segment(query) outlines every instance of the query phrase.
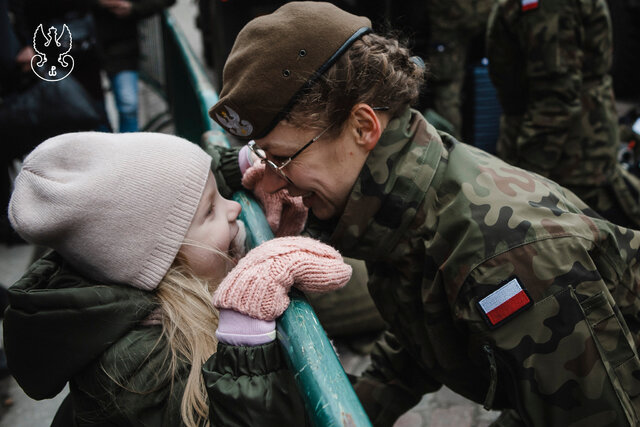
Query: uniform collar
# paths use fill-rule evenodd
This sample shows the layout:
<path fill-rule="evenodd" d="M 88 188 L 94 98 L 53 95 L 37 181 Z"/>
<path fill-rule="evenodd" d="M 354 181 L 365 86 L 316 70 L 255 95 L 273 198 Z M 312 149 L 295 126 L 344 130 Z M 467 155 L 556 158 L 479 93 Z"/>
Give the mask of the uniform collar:
<path fill-rule="evenodd" d="M 376 146 L 370 153 L 350 194 L 344 212 L 338 221 L 329 242 L 339 249 L 346 256 L 370 260 L 378 259 L 392 249 L 416 216 L 417 209 L 423 200 L 432 180 L 443 150 L 442 142 L 436 130 L 416 111 L 408 108 L 405 112 L 389 122 Z"/>

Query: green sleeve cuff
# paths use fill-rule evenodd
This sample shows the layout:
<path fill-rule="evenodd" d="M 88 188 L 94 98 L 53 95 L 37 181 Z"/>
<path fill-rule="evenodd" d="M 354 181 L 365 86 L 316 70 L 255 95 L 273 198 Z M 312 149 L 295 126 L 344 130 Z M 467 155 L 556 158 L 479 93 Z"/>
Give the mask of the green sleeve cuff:
<path fill-rule="evenodd" d="M 208 152 L 212 157 L 211 169 L 214 175 L 219 190 L 224 198 L 230 198 L 234 192 L 243 189 L 242 184 L 242 176 L 239 165 L 238 156 L 240 149 L 239 147 L 230 148 L 217 146 Z"/>
<path fill-rule="evenodd" d="M 278 341 L 254 347 L 234 346 L 219 343 L 217 351 L 204 365 L 202 370 L 209 399 L 209 415 L 211 426 L 244 426 L 279 427 L 284 425 L 299 426 L 306 426 L 310 425 L 292 373 L 287 368 Z"/>
<path fill-rule="evenodd" d="M 286 362 L 283 356 L 277 340 L 263 345 L 255 346 L 239 346 L 227 345 L 219 341 L 217 351 L 203 366 L 203 371 L 208 372 L 214 372 L 220 375 L 228 374 L 235 378 L 242 376 L 252 376 L 263 375 L 286 368 Z"/>

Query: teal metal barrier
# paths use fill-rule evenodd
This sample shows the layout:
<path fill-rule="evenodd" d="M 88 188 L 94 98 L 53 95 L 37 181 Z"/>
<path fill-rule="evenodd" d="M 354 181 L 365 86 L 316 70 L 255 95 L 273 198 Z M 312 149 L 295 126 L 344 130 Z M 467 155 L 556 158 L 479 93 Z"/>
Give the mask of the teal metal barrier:
<path fill-rule="evenodd" d="M 283 348 L 312 422 L 317 426 L 372 426 L 351 385 L 330 342 L 315 313 L 302 293 L 294 290 L 290 295 L 291 302 L 287 310 L 277 321 L 277 337 Z M 230 145 L 225 133 L 208 115 L 208 108 L 217 102 L 218 97 L 201 64 L 191 49 L 188 42 L 169 12 L 165 12 L 162 25 L 165 48 L 165 61 L 167 68 L 167 96 L 173 112 L 176 134 L 202 145 L 205 150 L 211 150 L 216 143 L 223 143 L 226 147 Z M 241 220 L 246 224 L 248 244 L 250 249 L 274 237 L 259 204 L 246 192 L 238 192 L 232 197 L 242 205 Z"/>
<path fill-rule="evenodd" d="M 176 134 L 196 143 L 200 143 L 202 134 L 206 131 L 214 129 L 217 125 L 208 115 L 208 108 L 218 102 L 218 96 L 211 83 L 202 65 L 192 50 L 186 38 L 169 11 L 165 11 L 162 28 L 166 79 L 166 91 L 175 127 Z"/>

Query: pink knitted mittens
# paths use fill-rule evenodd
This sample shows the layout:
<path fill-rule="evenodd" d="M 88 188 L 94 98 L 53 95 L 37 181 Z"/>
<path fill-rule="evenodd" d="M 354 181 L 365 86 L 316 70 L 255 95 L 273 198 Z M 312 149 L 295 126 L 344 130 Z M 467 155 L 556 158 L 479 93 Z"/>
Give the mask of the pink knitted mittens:
<path fill-rule="evenodd" d="M 284 237 L 270 240 L 251 250 L 226 277 L 220 284 L 213 297 L 215 307 L 231 309 L 258 319 L 273 320 L 282 314 L 289 304 L 288 292 L 292 285 L 303 291 L 314 292 L 324 292 L 343 287 L 350 279 L 352 271 L 350 266 L 344 263 L 338 251 L 314 239 L 303 237 Z"/>
<path fill-rule="evenodd" d="M 259 162 L 250 167 L 246 171 L 243 176 L 242 181 L 243 186 L 252 191 L 261 203 L 265 212 L 266 219 L 275 236 L 278 237 L 297 235 L 302 231 L 306 222 L 308 212 L 308 208 L 303 205 L 302 197 L 295 197 L 291 196 L 286 188 L 283 188 L 274 193 L 269 193 L 264 190 L 262 181 L 265 171 L 265 165 Z"/>

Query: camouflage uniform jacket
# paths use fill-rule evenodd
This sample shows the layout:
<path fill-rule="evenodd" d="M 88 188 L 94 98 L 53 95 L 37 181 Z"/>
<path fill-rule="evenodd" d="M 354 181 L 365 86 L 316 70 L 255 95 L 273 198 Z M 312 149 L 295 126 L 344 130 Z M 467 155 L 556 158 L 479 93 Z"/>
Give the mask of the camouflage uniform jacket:
<path fill-rule="evenodd" d="M 640 183 L 619 167 L 617 159 L 620 138 L 610 70 L 612 63 L 612 27 L 606 0 L 540 1 L 536 8 L 525 10 L 521 0 L 499 0 L 494 5 L 488 24 L 487 43 L 490 76 L 496 88 L 504 112 L 497 148 L 498 155 L 510 163 L 541 174 L 572 190 L 598 212 L 621 224 L 640 228 L 640 209 L 636 195 L 630 195 L 623 180 L 640 189 Z M 611 209 L 611 202 L 602 199 L 613 193 L 628 217 L 620 220 L 615 216 L 604 213 Z"/>
<path fill-rule="evenodd" d="M 582 421 L 598 425 L 637 425 L 640 406 L 640 366 L 635 341 L 638 336 L 640 301 L 635 291 L 640 283 L 640 233 L 602 220 L 570 191 L 540 176 L 509 165 L 499 159 L 436 131 L 416 110 L 409 110 L 391 121 L 365 163 L 344 210 L 327 239 L 345 255 L 366 260 L 370 276 L 369 289 L 391 332 L 374 349 L 371 366 L 354 386 L 374 425 L 389 425 L 427 393 L 445 385 L 468 398 L 494 408 L 515 408 L 528 426 L 568 426 Z M 533 304 L 512 315 L 496 327 L 490 327 L 477 303 L 514 278 L 528 293 Z"/>

